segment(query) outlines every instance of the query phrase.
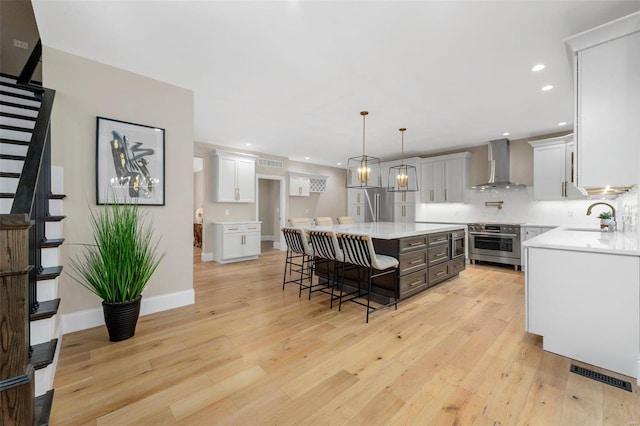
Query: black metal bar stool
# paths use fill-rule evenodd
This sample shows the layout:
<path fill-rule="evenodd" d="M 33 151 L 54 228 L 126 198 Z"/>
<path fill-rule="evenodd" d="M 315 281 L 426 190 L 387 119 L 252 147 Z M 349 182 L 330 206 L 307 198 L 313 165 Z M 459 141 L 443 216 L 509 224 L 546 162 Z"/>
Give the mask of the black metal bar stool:
<path fill-rule="evenodd" d="M 344 259 L 343 253 L 339 246 L 338 240 L 333 232 L 321 231 L 315 231 L 313 230 L 308 232 L 309 240 L 314 256 L 314 266 L 317 275 L 318 271 L 318 266 L 323 264 L 327 266 L 327 282 L 319 282 L 311 287 L 309 293 L 309 299 L 311 298 L 311 294 L 316 291 L 320 291 L 331 295 L 330 308 L 332 308 L 335 299 L 334 290 L 338 285 L 339 281 L 338 271 Z"/>
<path fill-rule="evenodd" d="M 351 301 L 367 308 L 366 317 L 366 322 L 368 323 L 370 313 L 382 308 L 394 305 L 397 311 L 397 300 L 399 292 L 397 276 L 398 260 L 391 256 L 376 254 L 371 237 L 360 235 L 339 233 L 336 237 L 343 252 L 344 258 L 344 264 L 352 264 L 360 266 L 366 271 L 366 278 L 367 286 L 366 290 L 361 289 L 360 283 L 358 283 L 358 290 L 341 296 L 339 303 L 339 311 L 341 308 L 344 297 L 349 297 L 344 301 Z M 394 274 L 393 281 L 394 285 L 393 294 L 388 303 L 383 303 L 375 307 L 371 307 L 371 297 L 372 283 L 373 279 L 388 274 Z M 360 300 L 358 300 L 366 296 L 366 303 Z"/>
<path fill-rule="evenodd" d="M 313 272 L 313 251 L 309 245 L 304 231 L 300 228 L 284 227 L 282 230 L 287 247 L 283 281 L 283 292 L 286 283 L 296 283 L 299 287 L 299 298 L 303 289 L 311 288 Z M 308 280 L 308 285 L 303 284 L 305 280 Z M 287 274 L 289 279 L 287 281 Z"/>

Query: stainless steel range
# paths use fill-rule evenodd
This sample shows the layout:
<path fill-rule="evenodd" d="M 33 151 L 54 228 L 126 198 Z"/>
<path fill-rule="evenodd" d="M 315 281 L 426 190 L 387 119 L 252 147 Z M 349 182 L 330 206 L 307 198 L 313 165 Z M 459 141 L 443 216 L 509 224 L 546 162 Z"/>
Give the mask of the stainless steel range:
<path fill-rule="evenodd" d="M 521 228 L 519 223 L 476 223 L 468 225 L 469 245 L 469 259 L 472 264 L 478 261 L 485 261 L 513 265 L 517 271 L 521 264 Z"/>

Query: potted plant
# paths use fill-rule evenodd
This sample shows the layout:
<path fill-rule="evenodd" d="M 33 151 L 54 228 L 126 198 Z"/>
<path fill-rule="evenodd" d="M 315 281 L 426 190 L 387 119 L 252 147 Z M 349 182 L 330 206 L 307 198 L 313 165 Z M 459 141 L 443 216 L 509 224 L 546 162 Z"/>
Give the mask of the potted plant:
<path fill-rule="evenodd" d="M 600 223 L 600 228 L 603 229 L 612 226 L 614 223 L 612 212 L 607 211 L 599 214 L 598 218 L 601 220 Z"/>
<path fill-rule="evenodd" d="M 94 244 L 85 244 L 86 251 L 70 259 L 71 278 L 101 298 L 106 326 L 108 330 L 110 341 L 123 341 L 133 336 L 139 315 L 142 293 L 152 275 L 164 256 L 157 251 L 159 241 L 153 242 L 153 229 L 143 214 L 139 212 L 138 204 L 110 204 L 96 211 L 90 210 L 90 222 L 92 227 Z"/>

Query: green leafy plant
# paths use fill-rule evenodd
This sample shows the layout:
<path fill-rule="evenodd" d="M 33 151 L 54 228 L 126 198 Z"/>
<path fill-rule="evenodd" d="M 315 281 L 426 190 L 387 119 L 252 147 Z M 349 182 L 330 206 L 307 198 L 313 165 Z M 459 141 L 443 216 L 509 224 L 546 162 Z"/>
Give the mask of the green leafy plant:
<path fill-rule="evenodd" d="M 612 213 L 608 211 L 607 211 L 599 214 L 598 218 L 603 219 L 612 219 L 613 217 Z"/>
<path fill-rule="evenodd" d="M 93 232 L 94 244 L 85 244 L 85 252 L 70 259 L 70 266 L 73 272 L 67 275 L 108 303 L 117 303 L 135 300 L 139 297 L 165 254 L 158 254 L 159 239 L 153 244 L 153 228 L 144 214 L 140 213 L 137 204 L 110 204 L 96 211 L 90 210 L 90 220 Z"/>

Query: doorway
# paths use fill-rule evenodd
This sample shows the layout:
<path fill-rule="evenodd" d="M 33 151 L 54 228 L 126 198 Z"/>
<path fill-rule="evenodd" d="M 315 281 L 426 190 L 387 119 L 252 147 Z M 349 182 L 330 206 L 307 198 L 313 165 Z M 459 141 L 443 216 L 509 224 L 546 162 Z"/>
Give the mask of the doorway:
<path fill-rule="evenodd" d="M 284 246 L 281 242 L 281 229 L 284 225 L 284 218 L 286 217 L 285 204 L 285 178 L 281 176 L 256 174 L 256 220 L 261 221 L 261 237 L 263 245 L 274 249 L 283 250 Z"/>

